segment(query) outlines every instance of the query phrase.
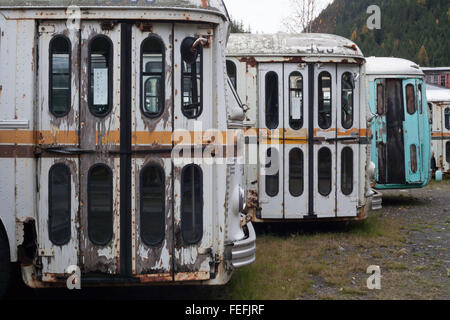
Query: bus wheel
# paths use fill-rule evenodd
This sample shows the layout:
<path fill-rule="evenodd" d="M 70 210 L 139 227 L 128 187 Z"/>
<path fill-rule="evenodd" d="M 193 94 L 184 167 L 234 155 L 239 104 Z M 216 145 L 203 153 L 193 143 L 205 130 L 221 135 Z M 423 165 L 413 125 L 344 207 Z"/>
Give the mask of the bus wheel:
<path fill-rule="evenodd" d="M 11 272 L 10 253 L 8 239 L 6 233 L 3 229 L 0 222 L 0 299 L 5 296 L 7 290 L 9 286 L 11 276 Z"/>

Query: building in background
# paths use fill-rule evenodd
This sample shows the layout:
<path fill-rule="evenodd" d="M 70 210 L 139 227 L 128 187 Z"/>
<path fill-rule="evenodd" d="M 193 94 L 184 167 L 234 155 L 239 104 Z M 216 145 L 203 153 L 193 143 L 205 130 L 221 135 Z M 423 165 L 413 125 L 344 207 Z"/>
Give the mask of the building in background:
<path fill-rule="evenodd" d="M 422 69 L 426 76 L 426 82 L 429 84 L 443 87 L 448 88 L 450 88 L 450 67 L 438 67 L 434 68 L 422 68 Z"/>

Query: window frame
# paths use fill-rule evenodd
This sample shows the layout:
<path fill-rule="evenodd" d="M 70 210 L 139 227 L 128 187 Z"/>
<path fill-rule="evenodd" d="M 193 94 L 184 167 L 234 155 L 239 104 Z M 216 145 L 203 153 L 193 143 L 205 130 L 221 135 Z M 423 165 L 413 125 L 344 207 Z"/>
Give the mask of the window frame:
<path fill-rule="evenodd" d="M 48 85 L 49 112 L 56 118 L 62 118 L 67 116 L 71 112 L 72 108 L 72 44 L 69 38 L 62 34 L 58 34 L 51 39 L 49 43 L 49 82 L 48 80 L 49 86 Z M 53 51 L 52 44 L 58 39 L 63 39 L 67 42 L 69 49 L 69 63 L 68 78 L 69 90 L 66 103 L 67 105 L 66 111 L 62 114 L 56 114 L 53 109 L 53 93 L 52 95 L 53 87 Z"/>
<path fill-rule="evenodd" d="M 98 34 L 89 40 L 88 47 L 88 107 L 90 114 L 97 118 L 103 119 L 109 116 L 112 112 L 114 105 L 113 97 L 114 75 L 114 45 L 111 39 L 106 35 L 102 34 Z M 94 93 L 91 89 L 92 83 L 92 46 L 94 41 L 101 38 L 105 39 L 109 44 L 108 57 L 107 61 L 108 65 L 108 110 L 105 114 L 98 114 L 93 111 L 94 105 L 93 106 Z"/>
<path fill-rule="evenodd" d="M 184 195 L 186 188 L 184 182 L 184 176 L 186 172 L 191 168 L 198 170 L 200 182 L 200 195 L 201 201 L 200 210 L 199 215 L 200 213 L 200 224 L 201 228 L 200 233 L 197 239 L 191 241 L 186 240 L 185 231 L 184 233 L 183 226 L 184 197 L 181 196 L 180 213 L 180 226 L 182 238 L 184 243 L 188 245 L 195 245 L 199 244 L 202 240 L 204 235 L 204 216 L 203 218 L 204 212 L 204 188 L 203 171 L 199 165 L 195 164 L 189 164 L 182 168 L 181 172 L 180 187 L 181 195 Z M 192 215 L 197 214 L 193 212 Z"/>
<path fill-rule="evenodd" d="M 112 240 L 114 236 L 114 202 L 113 187 L 114 189 L 113 180 L 114 182 L 113 172 L 109 166 L 105 164 L 101 163 L 97 163 L 92 166 L 91 167 L 88 172 L 87 180 L 87 196 L 88 200 L 87 213 L 88 227 L 87 225 L 88 233 L 88 237 L 91 243 L 96 246 L 103 247 L 107 246 Z M 110 197 L 109 202 L 109 206 L 111 210 L 110 214 L 111 224 L 111 231 L 107 241 L 103 242 L 104 243 L 97 242 L 92 239 L 91 232 L 91 215 L 92 217 L 91 210 L 91 206 L 92 202 L 91 197 L 91 190 L 92 186 L 91 179 L 92 172 L 98 168 L 105 168 L 109 175 L 108 183 L 109 187 L 108 186 Z"/>
<path fill-rule="evenodd" d="M 150 247 L 159 247 L 164 241 L 166 237 L 165 231 L 166 225 L 166 202 L 165 200 L 166 196 L 165 192 L 166 186 L 166 176 L 164 168 L 157 164 L 153 163 L 149 163 L 141 169 L 139 181 L 140 185 L 139 188 L 140 204 L 140 235 L 142 242 L 146 245 Z M 143 216 L 144 212 L 143 207 L 143 190 L 144 186 L 143 182 L 144 178 L 144 173 L 148 170 L 152 169 L 157 169 L 163 178 L 163 181 L 161 187 L 160 185 L 162 197 L 162 210 L 160 219 L 162 223 L 162 230 L 161 239 L 155 242 L 147 241 L 143 234 L 144 229 L 143 226 Z"/>
<path fill-rule="evenodd" d="M 195 116 L 191 116 L 186 113 L 189 112 L 185 109 L 184 98 L 184 91 L 185 87 L 184 82 L 186 74 L 189 74 L 185 70 L 185 62 L 187 63 L 184 58 L 182 53 L 180 54 L 181 60 L 181 110 L 183 115 L 188 119 L 198 119 L 203 114 L 204 102 L 204 53 L 203 55 L 204 50 L 203 46 L 200 42 L 198 45 L 200 49 L 198 55 L 200 58 L 200 98 L 199 96 L 200 102 L 198 108 L 198 114 Z M 183 41 L 183 42 L 189 39 L 193 39 L 197 40 L 197 38 L 188 36 Z M 198 57 L 197 57 L 196 61 L 191 64 L 196 64 Z"/>
<path fill-rule="evenodd" d="M 330 129 L 333 125 L 333 77 L 329 71 L 322 71 L 318 76 L 318 96 L 317 121 L 320 129 L 325 130 L 326 130 Z M 331 118 L 330 122 L 328 126 L 322 126 L 321 121 L 320 123 L 321 108 L 321 106 L 323 110 L 325 98 L 324 100 L 323 98 L 324 94 L 324 90 L 322 77 L 327 74 L 328 74 L 330 78 L 330 109 L 329 114 Z"/>
<path fill-rule="evenodd" d="M 61 247 L 67 245 L 70 241 L 72 237 L 72 206 L 71 208 L 72 202 L 72 173 L 70 169 L 66 164 L 62 163 L 56 163 L 49 169 L 48 180 L 48 234 L 50 242 L 53 244 Z M 52 198 L 53 192 L 53 184 L 52 182 L 53 172 L 58 169 L 63 169 L 68 176 L 69 180 L 68 187 L 68 202 L 67 207 L 68 205 L 69 221 L 69 233 L 64 240 L 60 242 L 56 241 L 52 235 L 52 228 L 53 206 Z"/>
<path fill-rule="evenodd" d="M 349 127 L 348 125 L 348 127 L 344 125 L 344 111 L 343 107 L 344 103 L 343 104 L 344 94 L 344 85 L 343 87 L 344 81 L 344 76 L 346 75 L 350 75 L 350 79 L 353 79 L 353 75 L 351 72 L 347 71 L 342 74 L 341 79 L 341 125 L 344 129 L 348 130 L 353 128 L 354 126 L 354 118 L 355 112 L 354 114 L 355 108 L 355 90 L 354 86 L 350 81 L 351 87 L 352 85 L 351 94 L 352 98 L 351 103 L 351 122 Z"/>
<path fill-rule="evenodd" d="M 280 124 L 279 118 L 280 116 L 280 105 L 279 78 L 278 73 L 274 71 L 270 71 L 265 74 L 265 79 L 264 83 L 265 83 L 264 91 L 265 107 L 264 111 L 265 113 L 265 121 L 266 127 L 270 130 L 275 130 L 279 128 Z M 276 85 L 276 97 L 277 101 L 276 106 L 276 111 L 274 112 L 276 115 L 274 125 L 276 126 L 269 125 L 268 118 L 269 120 L 268 113 L 268 81 L 268 77 L 271 75 L 275 75 Z"/>
<path fill-rule="evenodd" d="M 290 73 L 288 81 L 289 83 L 289 126 L 294 130 L 299 130 L 303 128 L 304 126 L 304 97 L 305 99 L 304 90 L 304 78 L 302 73 L 298 71 L 294 71 Z M 301 119 L 299 120 L 293 120 L 292 117 L 292 93 L 295 92 L 301 92 L 302 96 L 301 105 Z M 302 89 L 295 88 L 292 88 L 292 84 L 291 79 L 294 76 L 300 76 L 302 81 Z M 300 122 L 300 124 L 298 125 L 294 125 L 295 122 Z"/>
<path fill-rule="evenodd" d="M 154 34 L 150 34 L 149 36 L 142 41 L 140 48 L 140 103 L 141 113 L 146 117 L 150 119 L 155 119 L 160 118 L 164 114 L 165 110 L 166 87 L 165 83 L 166 79 L 166 48 L 164 43 L 161 38 Z M 156 114 L 151 114 L 145 111 L 144 107 L 145 101 L 145 86 L 147 82 L 150 78 L 144 82 L 144 76 L 161 76 L 161 83 L 159 97 L 160 98 L 161 110 Z M 154 40 L 158 41 L 161 47 L 162 62 L 162 69 L 161 73 L 150 73 L 144 72 L 144 46 L 147 41 L 151 41 Z"/>

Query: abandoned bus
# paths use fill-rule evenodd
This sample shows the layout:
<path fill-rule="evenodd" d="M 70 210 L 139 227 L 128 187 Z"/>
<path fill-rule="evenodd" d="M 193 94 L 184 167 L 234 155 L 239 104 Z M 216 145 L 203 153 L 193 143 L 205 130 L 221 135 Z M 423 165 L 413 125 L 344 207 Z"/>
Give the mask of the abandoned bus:
<path fill-rule="evenodd" d="M 244 167 L 236 153 L 221 163 L 202 161 L 202 153 L 212 141 L 204 132 L 212 128 L 222 133 L 232 131 L 233 139 L 218 140 L 217 149 L 244 145 L 243 124 L 245 111 L 235 98 L 226 73 L 225 47 L 229 30 L 229 18 L 222 0 L 200 1 L 189 0 L 129 1 L 76 1 L 78 7 L 67 7 L 71 0 L 38 0 L 10 1 L 0 0 L 0 182 L 0 291 L 4 291 L 11 262 L 19 262 L 23 279 L 28 286 L 36 288 L 66 285 L 69 270 L 80 270 L 82 285 L 146 285 L 154 283 L 179 284 L 189 282 L 208 285 L 223 284 L 229 280 L 235 268 L 252 263 L 255 259 L 255 233 L 244 213 Z M 176 138 L 177 130 L 186 133 Z M 175 152 L 179 144 L 185 147 Z"/>
<path fill-rule="evenodd" d="M 372 57 L 367 59 L 366 70 L 366 79 L 368 108 L 372 119 L 372 161 L 376 166 L 376 189 L 395 189 L 422 188 L 430 182 L 431 136 L 427 106 L 426 87 L 423 73 L 415 63 L 407 60 L 396 58 L 384 58 Z"/>
<path fill-rule="evenodd" d="M 438 170 L 447 175 L 450 175 L 450 89 L 440 87 L 432 85 L 427 85 L 427 92 L 428 108 L 430 116 L 430 122 L 432 129 L 432 155 L 431 166 L 434 171 Z"/>
<path fill-rule="evenodd" d="M 380 204 L 380 200 L 371 188 L 370 178 L 374 173 L 374 166 L 370 161 L 370 146 L 368 142 L 364 84 L 361 76 L 364 72 L 365 59 L 361 51 L 353 42 L 338 36 L 322 34 L 279 34 L 273 35 L 231 34 L 227 50 L 227 67 L 229 76 L 239 95 L 248 108 L 246 120 L 246 143 L 249 167 L 247 171 L 248 208 L 251 212 L 255 222 L 322 220 L 341 220 L 364 219 L 372 208 Z"/>

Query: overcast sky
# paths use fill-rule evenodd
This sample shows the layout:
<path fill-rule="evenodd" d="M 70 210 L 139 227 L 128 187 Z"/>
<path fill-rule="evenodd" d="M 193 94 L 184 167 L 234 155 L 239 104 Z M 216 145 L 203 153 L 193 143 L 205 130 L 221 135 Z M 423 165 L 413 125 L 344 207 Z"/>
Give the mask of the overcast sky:
<path fill-rule="evenodd" d="M 276 33 L 283 30 L 283 26 L 282 22 L 289 14 L 290 4 L 290 0 L 224 0 L 230 15 L 236 20 L 242 20 L 245 26 L 251 25 L 252 32 L 267 33 Z M 330 4 L 332 0 L 323 0 Z"/>

